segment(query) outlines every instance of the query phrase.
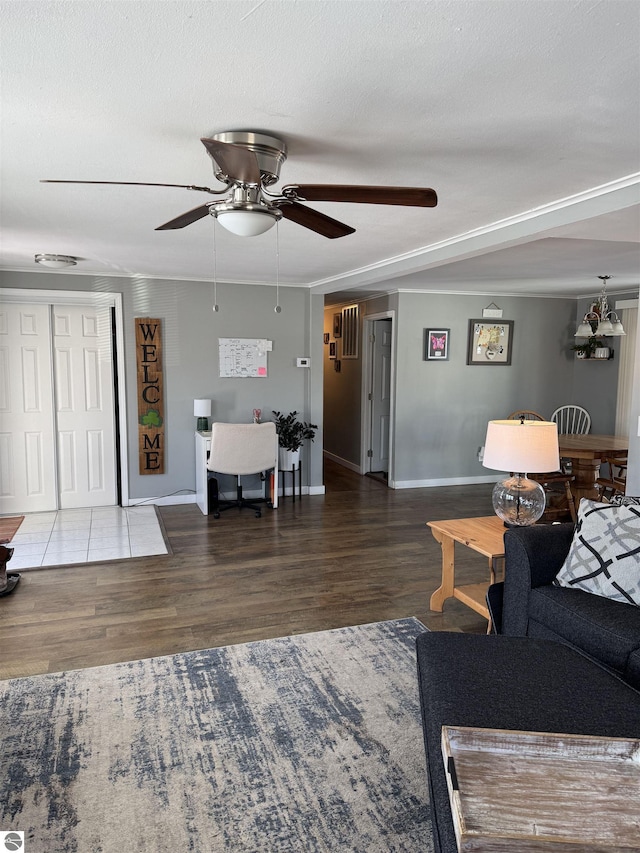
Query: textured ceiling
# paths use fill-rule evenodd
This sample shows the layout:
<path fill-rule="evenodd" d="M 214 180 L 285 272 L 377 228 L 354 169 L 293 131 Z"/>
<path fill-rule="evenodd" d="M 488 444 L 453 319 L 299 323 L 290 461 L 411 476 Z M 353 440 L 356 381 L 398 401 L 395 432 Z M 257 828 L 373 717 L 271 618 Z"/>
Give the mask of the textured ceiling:
<path fill-rule="evenodd" d="M 276 264 L 276 229 L 256 238 L 235 238 L 216 225 L 217 278 L 230 281 L 302 284 L 324 294 L 400 289 L 576 295 L 594 292 L 599 274 L 612 274 L 611 290 L 637 289 L 640 278 L 640 67 L 640 4 L 637 0 L 469 1 L 409 2 L 377 0 L 225 2 L 0 2 L 2 99 L 1 176 L 2 268 L 35 271 L 35 252 L 78 255 L 77 273 L 212 280 L 214 219 L 208 217 L 180 231 L 155 232 L 155 227 L 209 199 L 182 189 L 42 184 L 41 178 L 166 182 L 218 186 L 199 137 L 230 129 L 254 129 L 282 137 L 290 149 L 279 183 L 336 183 L 432 186 L 440 199 L 435 209 L 325 203 L 309 205 L 357 228 L 354 235 L 331 241 L 286 220 L 278 226 L 279 260 Z"/>

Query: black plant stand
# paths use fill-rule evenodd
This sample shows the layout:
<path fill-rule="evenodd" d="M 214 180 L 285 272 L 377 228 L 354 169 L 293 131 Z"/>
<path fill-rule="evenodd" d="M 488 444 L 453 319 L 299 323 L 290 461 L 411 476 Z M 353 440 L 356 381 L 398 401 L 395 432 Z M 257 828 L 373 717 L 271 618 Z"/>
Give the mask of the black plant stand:
<path fill-rule="evenodd" d="M 296 474 L 297 472 L 298 492 L 298 496 L 301 501 L 302 494 L 302 482 L 301 461 L 299 461 L 296 468 L 296 466 L 289 470 L 281 469 L 279 470 L 282 475 L 282 493 L 283 499 L 286 495 L 286 475 L 290 473 L 292 480 L 292 494 L 293 502 L 295 502 L 296 496 Z"/>

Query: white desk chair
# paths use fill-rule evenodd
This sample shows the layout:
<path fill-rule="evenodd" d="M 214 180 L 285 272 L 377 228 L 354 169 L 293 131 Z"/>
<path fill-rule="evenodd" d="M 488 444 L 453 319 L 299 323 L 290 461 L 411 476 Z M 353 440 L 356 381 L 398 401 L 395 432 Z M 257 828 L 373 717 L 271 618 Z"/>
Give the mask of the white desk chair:
<path fill-rule="evenodd" d="M 207 467 L 209 471 L 236 476 L 238 483 L 236 500 L 219 501 L 213 514 L 216 519 L 220 516 L 220 512 L 235 507 L 239 509 L 252 508 L 257 518 L 261 516 L 261 506 L 256 502 L 243 499 L 240 479 L 241 475 L 260 474 L 273 470 L 274 478 L 274 490 L 271 499 L 266 499 L 267 505 L 272 506 L 278 503 L 273 499 L 277 491 L 278 477 L 278 442 L 274 422 L 266 422 L 261 424 L 247 424 L 213 423 L 211 429 L 211 447 Z M 269 487 L 265 479 L 265 488 Z"/>

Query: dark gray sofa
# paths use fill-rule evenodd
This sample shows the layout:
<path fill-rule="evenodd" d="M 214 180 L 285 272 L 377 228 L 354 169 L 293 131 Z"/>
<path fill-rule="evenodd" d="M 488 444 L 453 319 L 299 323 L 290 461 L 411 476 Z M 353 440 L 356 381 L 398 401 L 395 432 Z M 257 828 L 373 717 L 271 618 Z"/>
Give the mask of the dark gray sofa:
<path fill-rule="evenodd" d="M 640 688 L 640 607 L 609 599 L 580 590 L 554 586 L 552 582 L 564 562 L 570 547 L 574 529 L 572 524 L 536 525 L 527 528 L 511 529 L 505 533 L 505 574 L 501 633 L 510 636 L 524 636 L 557 641 L 576 649 L 618 674 L 636 688 Z"/>
<path fill-rule="evenodd" d="M 636 738 L 640 735 L 640 685 L 640 608 L 571 589 L 553 587 L 551 583 L 565 559 L 573 534 L 573 524 L 513 529 L 505 533 L 505 584 L 493 586 L 493 600 L 504 634 L 476 635 L 437 632 L 421 634 L 416 641 L 419 689 L 435 849 L 436 853 L 458 853 L 441 748 L 441 726 L 449 725 Z"/>
<path fill-rule="evenodd" d="M 441 727 L 446 725 L 579 734 L 613 737 L 638 737 L 640 730 L 640 693 L 617 676 L 565 645 L 551 641 L 528 638 L 439 632 L 421 634 L 416 640 L 419 689 L 435 853 L 458 853 L 441 748 Z"/>

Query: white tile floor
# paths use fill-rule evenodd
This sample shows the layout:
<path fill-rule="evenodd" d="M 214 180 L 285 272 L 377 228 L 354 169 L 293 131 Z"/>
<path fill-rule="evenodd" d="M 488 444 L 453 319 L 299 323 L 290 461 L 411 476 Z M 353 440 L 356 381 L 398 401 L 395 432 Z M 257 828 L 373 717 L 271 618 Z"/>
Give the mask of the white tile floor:
<path fill-rule="evenodd" d="M 11 542 L 14 553 L 8 568 L 12 571 L 49 566 L 164 554 L 168 552 L 154 506 L 123 507 L 106 507 L 68 510 L 26 514 L 21 526 Z"/>

